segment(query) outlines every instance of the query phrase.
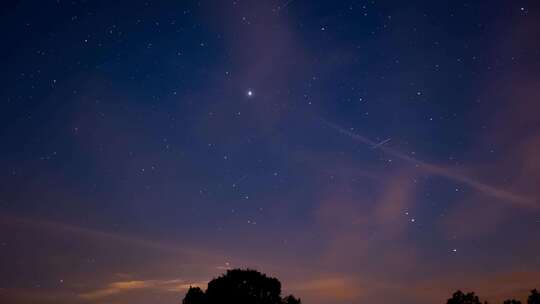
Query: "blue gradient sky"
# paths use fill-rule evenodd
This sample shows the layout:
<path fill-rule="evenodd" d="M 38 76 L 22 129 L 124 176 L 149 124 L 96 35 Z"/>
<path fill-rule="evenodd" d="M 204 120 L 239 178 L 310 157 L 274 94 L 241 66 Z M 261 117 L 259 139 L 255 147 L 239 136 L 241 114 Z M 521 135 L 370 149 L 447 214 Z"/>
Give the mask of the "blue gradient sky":
<path fill-rule="evenodd" d="M 379 303 L 442 303 L 457 288 L 475 291 L 488 300 L 525 296 L 530 289 L 540 287 L 540 117 L 540 7 L 536 1 L 118 1 L 9 1 L 0 4 L 1 57 L 0 173 L 0 300 L 12 303 L 179 303 L 188 285 L 201 285 L 231 267 L 252 267 L 281 279 L 284 289 L 312 304 Z"/>

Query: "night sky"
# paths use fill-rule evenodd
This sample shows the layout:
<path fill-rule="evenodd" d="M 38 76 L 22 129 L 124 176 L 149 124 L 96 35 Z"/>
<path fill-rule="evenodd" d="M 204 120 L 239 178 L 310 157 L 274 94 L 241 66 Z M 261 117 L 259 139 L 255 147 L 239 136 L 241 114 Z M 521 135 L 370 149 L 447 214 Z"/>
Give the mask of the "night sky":
<path fill-rule="evenodd" d="M 0 8 L 0 101 L 0 303 L 178 304 L 190 285 L 205 287 L 209 280 L 230 268 L 254 268 L 280 279 L 284 290 L 311 304 L 390 303 L 442 303 L 458 288 L 475 291 L 484 299 L 494 301 L 510 297 L 524 298 L 530 289 L 540 287 L 540 6 L 538 0 L 504 1 L 382 1 L 244 0 L 184 1 L 2 1 Z"/>

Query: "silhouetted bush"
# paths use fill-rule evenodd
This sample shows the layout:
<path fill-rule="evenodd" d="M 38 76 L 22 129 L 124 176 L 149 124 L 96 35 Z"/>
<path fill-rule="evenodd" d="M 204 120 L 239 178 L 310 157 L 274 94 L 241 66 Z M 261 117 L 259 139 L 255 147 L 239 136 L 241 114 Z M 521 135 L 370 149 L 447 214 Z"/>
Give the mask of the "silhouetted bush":
<path fill-rule="evenodd" d="M 528 297 L 527 304 L 540 304 L 540 294 L 536 289 L 532 289 L 534 290 L 531 290 L 531 295 Z"/>
<path fill-rule="evenodd" d="M 232 270 L 228 270 L 226 274 L 214 279 L 208 283 L 206 293 L 199 288 L 190 287 L 182 303 L 185 304 L 278 304 L 301 304 L 301 301 L 290 295 L 284 298 L 281 297 L 281 283 L 275 278 L 268 277 L 260 272 L 253 270 L 247 270 L 236 269 Z"/>
<path fill-rule="evenodd" d="M 300 299 L 297 299 L 291 295 L 288 295 L 290 296 L 285 297 L 282 302 L 284 304 L 301 304 L 301 303 Z"/>
<path fill-rule="evenodd" d="M 453 294 L 452 298 L 451 298 L 447 300 L 447 304 L 482 304 L 478 297 L 472 292 L 465 294 L 462 291 L 458 290 Z"/>
<path fill-rule="evenodd" d="M 182 304 L 204 304 L 207 302 L 205 293 L 198 287 L 190 287 L 184 298 L 182 302 Z"/>
<path fill-rule="evenodd" d="M 452 298 L 447 300 L 447 304 L 481 304 L 480 299 L 472 292 L 465 294 L 459 290 L 453 294 Z M 540 304 L 540 293 L 536 289 L 532 289 L 527 301 L 527 304 Z M 513 299 L 508 299 L 503 302 L 503 304 L 521 304 L 521 301 Z M 488 303 L 484 302 L 486 304 Z"/>

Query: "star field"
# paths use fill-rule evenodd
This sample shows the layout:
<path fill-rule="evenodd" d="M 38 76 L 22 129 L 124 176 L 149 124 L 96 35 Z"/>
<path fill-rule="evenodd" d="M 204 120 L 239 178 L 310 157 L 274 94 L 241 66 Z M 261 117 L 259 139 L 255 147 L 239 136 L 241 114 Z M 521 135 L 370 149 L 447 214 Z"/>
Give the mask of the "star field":
<path fill-rule="evenodd" d="M 540 287 L 540 115 L 540 5 L 534 1 L 273 1 L 104 1 L 76 0 L 10 1 L 0 3 L 1 58 L 0 91 L 0 303 L 179 303 L 189 286 L 202 286 L 229 268 L 254 268 L 280 279 L 285 290 L 312 304 L 379 303 L 442 303 L 456 289 L 474 290 L 490 301 L 523 296 L 522 291 Z"/>

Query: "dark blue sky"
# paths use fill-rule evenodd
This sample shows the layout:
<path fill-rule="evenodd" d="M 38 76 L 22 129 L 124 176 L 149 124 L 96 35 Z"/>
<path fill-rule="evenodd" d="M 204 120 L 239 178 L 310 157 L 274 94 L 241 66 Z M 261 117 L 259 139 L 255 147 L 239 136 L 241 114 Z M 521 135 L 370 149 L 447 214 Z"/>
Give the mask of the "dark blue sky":
<path fill-rule="evenodd" d="M 442 303 L 456 288 L 473 289 L 489 300 L 524 296 L 529 289 L 539 287 L 540 185 L 540 5 L 532 1 L 79 1 L 3 1 L 0 7 L 1 57 L 0 170 L 0 300 L 12 303 L 177 303 L 189 285 L 202 284 L 231 267 L 253 267 L 281 279 L 285 290 L 302 298 L 305 303 Z"/>

